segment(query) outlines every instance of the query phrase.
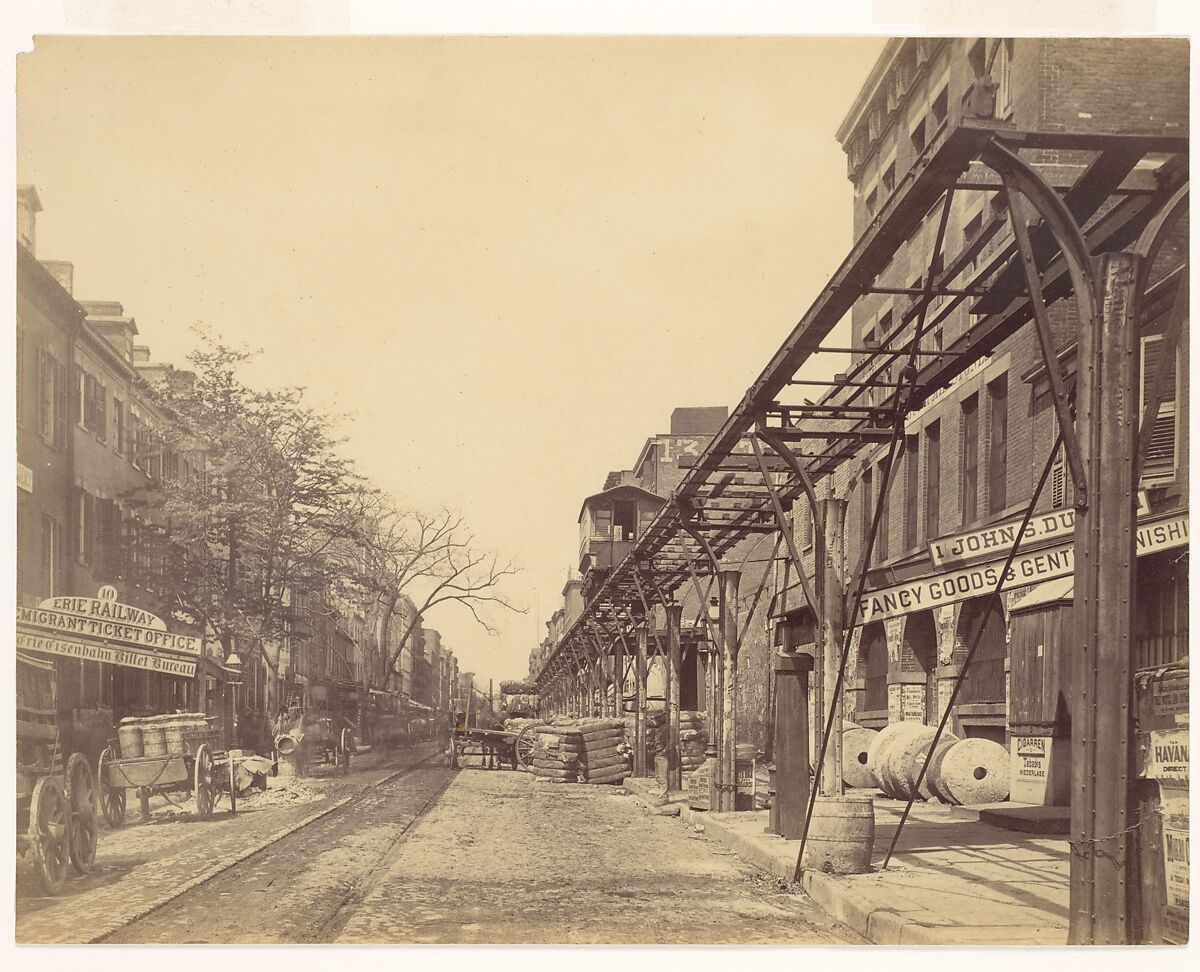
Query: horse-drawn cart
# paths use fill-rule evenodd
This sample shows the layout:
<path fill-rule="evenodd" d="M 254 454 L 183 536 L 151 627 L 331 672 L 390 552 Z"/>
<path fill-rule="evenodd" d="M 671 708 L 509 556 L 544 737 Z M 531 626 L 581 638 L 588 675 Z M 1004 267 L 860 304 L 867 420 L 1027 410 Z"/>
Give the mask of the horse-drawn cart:
<path fill-rule="evenodd" d="M 79 875 L 89 872 L 96 856 L 97 834 L 95 782 L 89 762 L 82 753 L 72 753 L 63 765 L 55 704 L 55 665 L 51 662 L 17 651 L 16 717 L 17 755 L 16 775 L 17 853 L 30 855 L 39 878 L 49 894 L 58 894 L 64 886 L 69 864 Z"/>
<path fill-rule="evenodd" d="M 230 810 L 236 811 L 235 765 L 229 754 L 219 748 L 219 733 L 211 727 L 209 718 L 197 714 L 158 717 L 125 721 L 120 728 L 117 739 L 100 756 L 98 771 L 101 805 L 106 820 L 114 828 L 124 826 L 127 790 L 135 790 L 138 795 L 142 820 L 150 819 L 150 795 L 186 791 L 194 797 L 196 812 L 202 818 L 210 817 L 222 792 L 230 797 Z"/>
<path fill-rule="evenodd" d="M 531 765 L 535 740 L 535 726 L 530 725 L 515 731 L 460 727 L 454 729 L 448 751 L 449 766 L 459 769 L 463 756 L 480 755 L 484 768 L 496 768 L 498 764 L 507 763 L 514 769 Z"/>
<path fill-rule="evenodd" d="M 326 710 L 308 711 L 293 707 L 281 718 L 277 728 L 275 746 L 277 754 L 290 760 L 297 776 L 306 776 L 313 764 L 334 765 L 342 776 L 348 774 L 351 757 L 356 751 L 353 724 L 346 718 L 337 718 Z"/>

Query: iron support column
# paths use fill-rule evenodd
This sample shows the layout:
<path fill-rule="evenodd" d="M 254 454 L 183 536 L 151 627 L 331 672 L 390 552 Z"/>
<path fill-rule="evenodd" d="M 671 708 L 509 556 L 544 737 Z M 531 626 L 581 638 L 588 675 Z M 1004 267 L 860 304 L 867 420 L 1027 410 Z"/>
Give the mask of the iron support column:
<path fill-rule="evenodd" d="M 1139 270 L 1136 256 L 1115 252 L 1102 257 L 1103 302 L 1098 320 L 1081 322 L 1079 345 L 1078 423 L 1081 457 L 1086 481 L 1092 485 L 1086 505 L 1076 513 L 1075 548 L 1076 562 L 1073 625 L 1077 633 L 1071 668 L 1072 773 L 1069 942 L 1073 944 L 1123 944 L 1129 941 L 1127 869 L 1133 837 L 1128 833 L 1128 791 L 1130 778 L 1131 644 L 1133 634 L 1136 529 L 1133 473 L 1137 454 L 1139 362 L 1134 290 Z"/>
<path fill-rule="evenodd" d="M 722 767 L 718 810 L 729 811 L 735 810 L 736 777 L 736 717 L 738 633 L 737 607 L 740 578 L 740 570 L 725 569 L 720 572 L 720 624 L 722 643 L 723 677 L 721 705 L 721 733 L 720 760 Z"/>
<path fill-rule="evenodd" d="M 635 749 L 634 776 L 639 777 L 647 777 L 647 751 L 646 728 L 647 702 L 647 682 L 648 670 L 647 661 L 649 634 L 649 622 L 638 629 L 637 642 L 636 675 Z"/>
<path fill-rule="evenodd" d="M 681 621 L 682 615 L 682 606 L 676 603 L 669 603 L 666 609 L 668 651 L 667 668 L 670 677 L 667 709 L 668 723 L 667 777 L 666 788 L 668 792 L 682 790 L 682 775 L 679 746 L 680 724 Z"/>
<path fill-rule="evenodd" d="M 828 797 L 840 796 L 844 793 L 843 770 L 843 745 L 842 732 L 844 691 L 839 691 L 838 662 L 844 638 L 843 608 L 845 603 L 842 557 L 845 518 L 847 503 L 844 498 L 830 497 L 820 502 L 814 514 L 822 517 L 824 528 L 820 533 L 815 568 L 818 600 L 817 613 L 819 619 L 818 648 L 822 661 L 823 705 L 836 708 L 821 776 L 820 795 Z M 817 714 L 823 720 L 824 711 Z"/>

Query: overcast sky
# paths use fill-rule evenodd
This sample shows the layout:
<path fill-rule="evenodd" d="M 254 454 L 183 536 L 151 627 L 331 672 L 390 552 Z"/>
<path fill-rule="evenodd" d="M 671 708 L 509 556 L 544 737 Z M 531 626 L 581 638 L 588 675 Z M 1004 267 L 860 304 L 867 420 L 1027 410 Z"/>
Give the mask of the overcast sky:
<path fill-rule="evenodd" d="M 667 430 L 672 407 L 736 403 L 851 245 L 851 191 L 835 130 L 882 47 L 883 39 L 536 39 L 200 39 L 42 39 L 18 64 L 18 181 L 36 185 L 45 208 L 39 219 L 38 257 L 73 261 L 77 298 L 120 300 L 157 360 L 183 364 L 197 320 L 265 351 L 250 377 L 258 384 L 305 384 L 316 404 L 350 414 L 348 450 L 373 480 L 409 504 L 460 509 L 482 543 L 523 568 L 510 590 L 526 615 L 492 615 L 500 636 L 489 637 L 453 606 L 429 618 L 468 669 L 497 680 L 522 676 L 577 554 L 579 502 L 600 488 L 608 471 L 631 466 L 647 436 Z"/>

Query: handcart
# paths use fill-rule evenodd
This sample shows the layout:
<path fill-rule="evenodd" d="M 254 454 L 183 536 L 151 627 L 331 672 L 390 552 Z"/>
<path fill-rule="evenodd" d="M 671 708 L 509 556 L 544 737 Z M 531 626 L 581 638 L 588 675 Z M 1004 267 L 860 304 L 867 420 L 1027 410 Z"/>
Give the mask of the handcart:
<path fill-rule="evenodd" d="M 89 872 L 94 862 L 97 844 L 96 797 L 95 781 L 89 762 L 82 753 L 72 753 L 66 760 L 64 769 L 54 698 L 55 688 L 55 664 L 17 651 L 16 715 L 17 755 L 16 789 L 18 854 L 30 854 L 40 881 L 50 894 L 59 894 L 65 885 L 68 865 L 81 875 Z"/>

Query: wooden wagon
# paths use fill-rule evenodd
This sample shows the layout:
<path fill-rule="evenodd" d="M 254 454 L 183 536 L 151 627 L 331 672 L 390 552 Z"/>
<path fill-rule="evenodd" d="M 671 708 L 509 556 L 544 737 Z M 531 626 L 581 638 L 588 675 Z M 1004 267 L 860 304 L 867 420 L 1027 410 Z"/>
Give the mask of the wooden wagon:
<path fill-rule="evenodd" d="M 211 719 L 204 719 L 201 725 L 179 726 L 167 734 L 166 753 L 123 755 L 121 742 L 113 740 L 100 756 L 98 771 L 101 808 L 110 826 L 117 828 L 124 825 L 128 790 L 136 790 L 143 821 L 150 818 L 149 800 L 152 795 L 185 792 L 193 796 L 197 814 L 203 818 L 210 817 L 221 795 L 228 794 L 231 811 L 236 811 L 235 763 L 228 753 L 219 748 L 219 733 L 211 727 Z M 127 751 L 134 748 L 126 743 Z"/>
<path fill-rule="evenodd" d="M 297 776 L 305 776 L 313 764 L 333 765 L 342 776 L 348 774 L 351 758 L 356 751 L 353 724 L 345 717 L 338 718 L 326 710 L 308 711 L 293 707 L 280 721 L 275 741 L 276 756 L 290 759 Z"/>
<path fill-rule="evenodd" d="M 535 726 L 529 725 L 518 731 L 458 727 L 454 729 L 447 754 L 449 765 L 453 768 L 460 768 L 463 756 L 476 755 L 480 757 L 484 768 L 497 768 L 498 764 L 507 763 L 514 769 L 531 765 L 535 740 Z"/>
<path fill-rule="evenodd" d="M 70 865 L 78 874 L 88 873 L 94 862 L 97 844 L 96 797 L 95 780 L 88 760 L 82 753 L 73 753 L 63 762 L 55 703 L 55 663 L 17 651 L 16 710 L 17 762 L 16 768 L 17 854 L 30 854 L 39 880 L 50 894 L 62 892 Z"/>

